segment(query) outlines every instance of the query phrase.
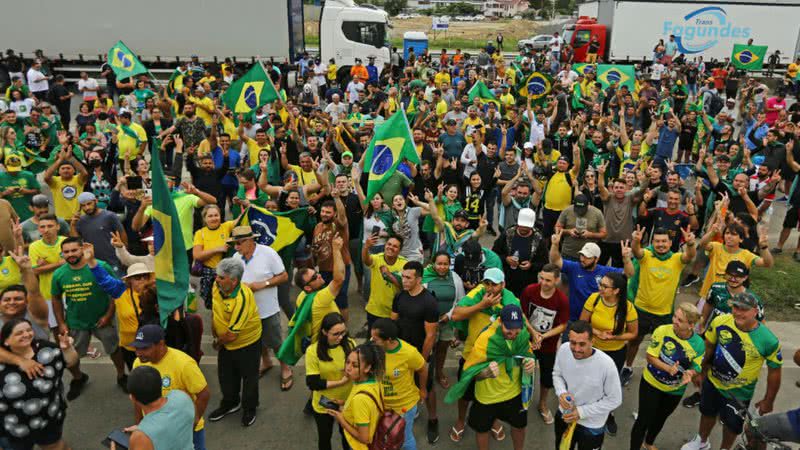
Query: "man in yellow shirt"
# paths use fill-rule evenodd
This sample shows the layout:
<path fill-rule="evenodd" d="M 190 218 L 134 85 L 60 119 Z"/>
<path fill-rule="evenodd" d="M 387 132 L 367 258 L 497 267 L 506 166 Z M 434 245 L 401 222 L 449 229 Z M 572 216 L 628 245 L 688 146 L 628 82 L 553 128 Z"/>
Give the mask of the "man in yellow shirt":
<path fill-rule="evenodd" d="M 223 397 L 218 408 L 211 413 L 208 418 L 212 422 L 220 420 L 227 415 L 243 409 L 242 426 L 251 426 L 255 421 L 259 397 L 259 369 L 261 358 L 261 339 L 262 327 L 258 309 L 253 293 L 249 287 L 241 282 L 244 271 L 244 265 L 240 259 L 232 257 L 221 260 L 215 269 L 217 274 L 212 293 L 212 307 L 214 346 L 219 352 L 218 361 L 218 376 Z"/>
<path fill-rule="evenodd" d="M 407 260 L 399 254 L 402 244 L 402 239 L 396 236 L 389 237 L 386 241 L 384 252 L 373 255 L 368 250 L 376 244 L 378 235 L 373 233 L 364 243 L 362 250 L 362 261 L 370 270 L 370 294 L 366 308 L 368 325 L 371 329 L 372 324 L 379 318 L 391 318 L 392 304 L 395 296 L 402 290 L 400 275 Z"/>
<path fill-rule="evenodd" d="M 38 277 L 39 283 L 39 289 L 42 295 L 48 303 L 49 308 L 48 321 L 49 327 L 53 328 L 57 326 L 56 320 L 49 302 L 51 301 L 51 284 L 53 272 L 66 262 L 61 256 L 61 243 L 66 237 L 58 235 L 59 225 L 56 215 L 48 214 L 39 218 L 38 231 L 41 235 L 41 239 L 34 241 L 29 248 L 29 254 L 34 274 Z"/>
<path fill-rule="evenodd" d="M 478 115 L 478 108 L 474 105 L 470 105 L 467 110 L 467 116 L 462 123 L 462 131 L 468 143 L 472 143 L 472 134 L 477 128 L 483 137 L 485 133 L 485 128 L 484 123 Z"/>
<path fill-rule="evenodd" d="M 195 449 L 205 449 L 205 434 L 203 417 L 211 395 L 205 377 L 199 368 L 197 362 L 184 352 L 167 346 L 165 342 L 164 331 L 159 325 L 150 324 L 140 327 L 136 334 L 134 342 L 128 343 L 121 343 L 135 348 L 137 357 L 132 367 L 149 366 L 158 370 L 162 380 L 162 395 L 166 396 L 170 391 L 179 390 L 184 392 L 192 399 L 195 406 L 195 412 L 193 440 Z M 142 420 L 143 414 L 141 410 L 135 410 L 137 424 Z"/>
<path fill-rule="evenodd" d="M 84 166 L 76 159 L 70 148 L 62 146 L 62 150 L 58 154 L 56 161 L 44 171 L 44 181 L 51 189 L 53 197 L 56 216 L 66 221 L 70 221 L 80 208 L 76 197 L 81 193 L 88 178 L 88 173 Z M 53 175 L 57 170 L 58 176 Z M 63 138 L 59 135 L 59 141 Z"/>
<path fill-rule="evenodd" d="M 260 163 L 259 154 L 263 149 L 270 153 L 272 146 L 266 130 L 260 127 L 255 133 L 255 140 L 248 137 L 245 131 L 243 118 L 241 116 L 240 118 L 238 130 L 238 134 L 241 140 L 247 147 L 247 154 L 249 167 Z"/>
<path fill-rule="evenodd" d="M 699 242 L 698 247 L 706 251 L 709 259 L 709 266 L 703 283 L 699 292 L 700 297 L 706 297 L 712 284 L 725 281 L 725 271 L 729 262 L 734 260 L 743 262 L 749 268 L 754 266 L 770 268 L 773 264 L 773 258 L 769 250 L 767 233 L 763 233 L 759 238 L 759 254 L 757 255 L 740 247 L 745 237 L 745 229 L 737 223 L 732 223 L 724 227 L 716 222 Z M 710 241 L 722 231 L 723 243 Z"/>
<path fill-rule="evenodd" d="M 301 291 L 298 295 L 296 304 L 299 310 L 304 301 L 313 301 L 308 332 L 311 344 L 317 342 L 322 320 L 325 316 L 331 313 L 341 313 L 334 299 L 339 295 L 345 280 L 345 269 L 341 249 L 344 244 L 341 238 L 332 239 L 333 280 L 326 286 L 325 281 L 318 271 L 308 268 L 299 268 L 294 277 L 295 284 Z"/>
<path fill-rule="evenodd" d="M 289 163 L 286 154 L 286 148 L 282 147 L 280 151 L 281 153 L 281 164 L 284 170 L 288 170 L 294 172 L 297 176 L 297 183 L 299 187 L 310 185 L 319 184 L 313 161 L 310 153 L 306 152 L 302 152 L 299 156 L 299 165 L 294 165 Z M 309 139 L 318 139 L 313 136 L 309 136 Z"/>
<path fill-rule="evenodd" d="M 130 112 L 124 112 L 119 115 L 120 124 L 116 130 L 116 134 L 112 138 L 112 142 L 117 143 L 118 149 L 118 158 L 122 161 L 130 161 L 135 159 L 140 155 L 144 154 L 148 141 L 147 134 L 143 127 L 136 123 L 132 122 Z"/>
<path fill-rule="evenodd" d="M 210 127 L 212 122 L 212 116 L 215 111 L 215 106 L 213 101 L 205 95 L 205 89 L 198 84 L 194 89 L 194 95 L 188 97 L 189 102 L 193 103 L 195 106 L 197 116 L 202 119 L 206 127 Z"/>
<path fill-rule="evenodd" d="M 382 318 L 374 322 L 371 329 L 371 340 L 385 350 L 385 375 L 383 379 L 384 404 L 386 408 L 390 409 L 403 416 L 405 420 L 405 437 L 403 449 L 416 450 L 417 446 L 413 432 L 413 425 L 420 401 L 424 401 L 427 397 L 427 390 L 428 366 L 420 352 L 412 345 L 398 338 L 399 329 L 396 323 L 390 319 Z M 419 389 L 415 383 L 415 376 L 418 380 Z"/>

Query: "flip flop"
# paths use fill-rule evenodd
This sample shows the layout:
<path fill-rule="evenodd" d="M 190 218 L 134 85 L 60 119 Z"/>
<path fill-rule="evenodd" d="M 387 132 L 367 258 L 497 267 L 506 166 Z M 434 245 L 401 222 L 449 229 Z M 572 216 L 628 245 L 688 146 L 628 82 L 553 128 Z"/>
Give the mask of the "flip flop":
<path fill-rule="evenodd" d="M 266 368 L 260 369 L 259 372 L 259 378 L 263 377 L 264 375 L 272 369 L 274 368 L 274 365 L 273 365 Z"/>
<path fill-rule="evenodd" d="M 289 391 L 293 386 L 293 373 L 286 377 L 281 376 L 281 391 Z"/>
<path fill-rule="evenodd" d="M 463 428 L 459 431 L 453 426 L 450 431 L 449 433 L 450 439 L 454 442 L 460 442 L 462 439 L 465 429 Z"/>
<path fill-rule="evenodd" d="M 501 425 L 499 429 L 499 430 L 492 428 L 491 427 L 491 432 L 494 439 L 498 441 L 503 441 L 506 437 L 505 435 L 503 426 Z"/>
<path fill-rule="evenodd" d="M 545 424 L 551 424 L 554 422 L 554 418 L 551 411 L 548 409 L 544 409 L 546 410 L 539 410 L 539 412 Z"/>

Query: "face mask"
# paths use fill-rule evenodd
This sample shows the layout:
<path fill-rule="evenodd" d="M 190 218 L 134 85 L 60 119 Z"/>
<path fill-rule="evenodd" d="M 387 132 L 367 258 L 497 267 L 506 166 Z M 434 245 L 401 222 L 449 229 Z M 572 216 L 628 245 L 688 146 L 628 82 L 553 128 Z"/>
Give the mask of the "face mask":
<path fill-rule="evenodd" d="M 101 160 L 91 159 L 87 161 L 87 162 L 90 167 L 94 168 L 98 167 L 102 165 L 102 161 Z"/>

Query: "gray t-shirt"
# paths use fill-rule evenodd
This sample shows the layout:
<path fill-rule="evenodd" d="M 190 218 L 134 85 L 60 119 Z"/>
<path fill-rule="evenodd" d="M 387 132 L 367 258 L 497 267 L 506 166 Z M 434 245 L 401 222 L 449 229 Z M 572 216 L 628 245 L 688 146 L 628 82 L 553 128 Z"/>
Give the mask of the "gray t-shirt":
<path fill-rule="evenodd" d="M 84 241 L 90 243 L 94 246 L 95 255 L 98 260 L 106 261 L 110 265 L 118 269 L 122 268 L 121 263 L 117 257 L 115 249 L 110 242 L 112 232 L 121 232 L 124 228 L 115 213 L 105 210 L 99 210 L 99 212 L 93 216 L 83 215 L 79 220 L 76 226 L 76 230 Z"/>
<path fill-rule="evenodd" d="M 33 218 L 29 218 L 21 224 L 22 228 L 23 240 L 26 243 L 31 243 L 42 238 L 38 230 L 38 224 L 33 222 Z M 59 226 L 58 235 L 69 236 L 69 224 L 64 220 L 60 218 L 57 218 Z"/>
<path fill-rule="evenodd" d="M 603 212 L 608 234 L 604 241 L 610 243 L 618 243 L 624 240 L 630 239 L 633 231 L 633 212 L 636 205 L 634 203 L 634 190 L 626 193 L 625 197 L 623 201 L 619 201 L 613 197 L 613 193 L 609 196 L 608 200 L 603 202 Z"/>
<path fill-rule="evenodd" d="M 421 240 L 419 234 L 419 220 L 421 212 L 421 208 L 417 207 L 408 207 L 406 211 L 406 219 L 404 223 L 398 220 L 393 223 L 393 228 L 394 234 L 398 234 L 404 237 L 404 243 L 399 255 L 410 261 L 415 261 L 422 262 L 423 258 L 423 249 Z M 407 226 L 409 229 L 401 233 L 400 228 Z"/>
<path fill-rule="evenodd" d="M 591 232 L 597 232 L 606 227 L 603 213 L 596 207 L 589 205 L 586 214 L 582 217 L 578 217 L 574 211 L 574 205 L 570 205 L 559 216 L 558 222 L 565 230 L 574 229 L 585 230 Z M 581 238 L 576 238 L 565 234 L 561 237 L 563 243 L 561 252 L 561 256 L 575 260 L 579 259 L 578 253 L 587 242 L 598 242 L 596 240 Z"/>
<path fill-rule="evenodd" d="M 455 120 L 457 129 L 461 129 L 463 122 L 468 116 L 465 111 L 456 112 L 455 110 L 451 110 L 445 114 L 443 122 L 445 122 L 451 119 Z"/>

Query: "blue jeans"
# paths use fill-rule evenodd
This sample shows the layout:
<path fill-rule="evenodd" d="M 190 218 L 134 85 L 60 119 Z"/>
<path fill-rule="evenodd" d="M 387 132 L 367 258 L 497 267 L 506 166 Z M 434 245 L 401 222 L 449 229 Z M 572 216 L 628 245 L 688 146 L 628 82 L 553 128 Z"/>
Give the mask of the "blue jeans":
<path fill-rule="evenodd" d="M 193 440 L 194 450 L 206 450 L 206 446 L 205 429 L 201 429 L 193 432 Z"/>
<path fill-rule="evenodd" d="M 418 409 L 418 405 L 415 406 L 405 413 L 404 417 L 405 423 L 405 440 L 402 449 L 405 450 L 417 450 L 417 446 L 413 432 L 413 426 L 416 414 Z"/>

